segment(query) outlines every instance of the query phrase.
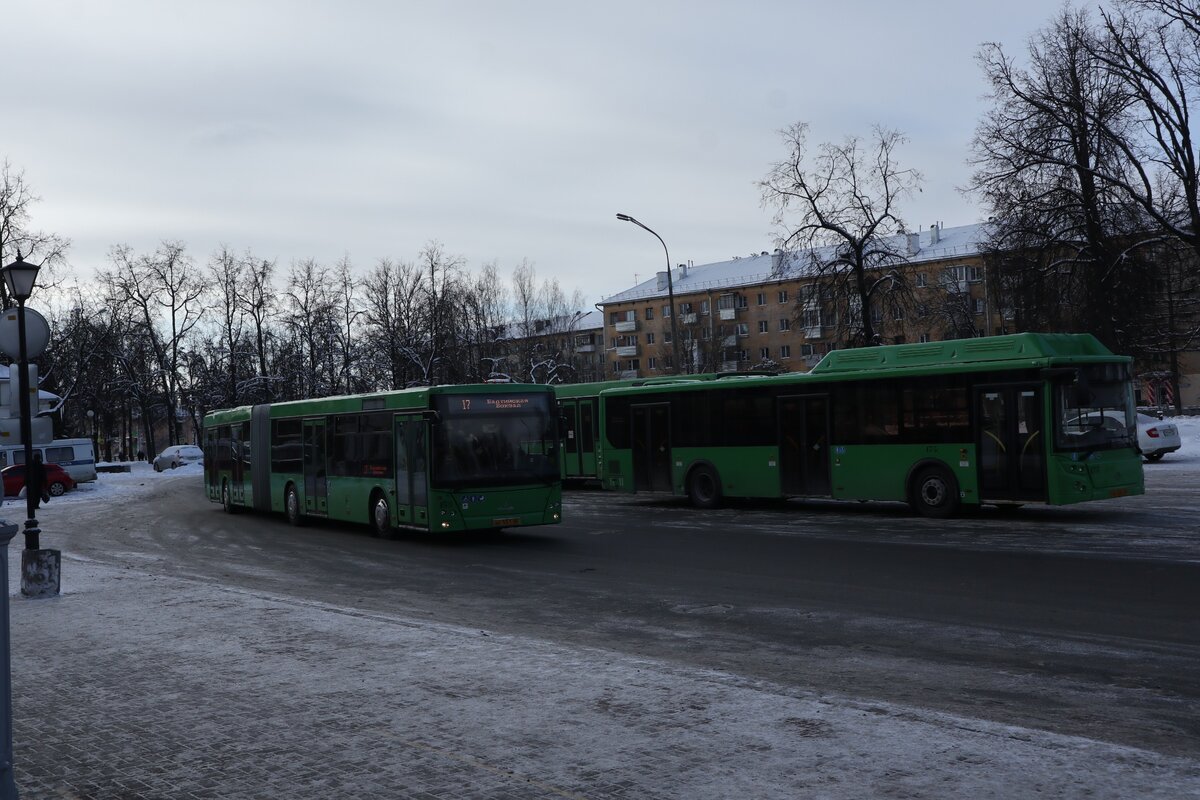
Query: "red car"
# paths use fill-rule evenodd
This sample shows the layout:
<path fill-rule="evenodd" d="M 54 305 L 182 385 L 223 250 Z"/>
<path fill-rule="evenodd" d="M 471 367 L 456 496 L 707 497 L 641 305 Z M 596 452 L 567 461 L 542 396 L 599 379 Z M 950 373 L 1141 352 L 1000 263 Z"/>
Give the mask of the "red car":
<path fill-rule="evenodd" d="M 56 464 L 50 463 L 44 465 L 46 480 L 46 491 L 55 498 L 76 487 L 76 483 L 64 469 Z M 5 497 L 16 497 L 25 486 L 25 466 L 21 464 L 16 464 L 0 470 L 0 476 L 2 476 Z"/>

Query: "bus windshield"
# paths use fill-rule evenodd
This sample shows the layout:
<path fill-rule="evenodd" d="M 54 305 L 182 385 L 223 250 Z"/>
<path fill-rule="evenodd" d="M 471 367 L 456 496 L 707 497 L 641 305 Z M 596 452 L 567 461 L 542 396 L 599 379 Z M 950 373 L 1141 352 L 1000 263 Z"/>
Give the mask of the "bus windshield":
<path fill-rule="evenodd" d="M 440 488 L 457 488 L 556 482 L 559 478 L 557 417 L 552 411 L 553 404 L 549 393 L 531 395 L 499 394 L 438 395 L 434 403 L 441 422 L 433 427 L 433 486 Z"/>
<path fill-rule="evenodd" d="M 1075 382 L 1060 385 L 1056 392 L 1056 419 L 1055 442 L 1059 450 L 1076 451 L 1092 451 L 1128 448 L 1136 446 L 1136 416 L 1128 365 L 1107 364 L 1082 366 L 1078 371 L 1078 378 Z"/>

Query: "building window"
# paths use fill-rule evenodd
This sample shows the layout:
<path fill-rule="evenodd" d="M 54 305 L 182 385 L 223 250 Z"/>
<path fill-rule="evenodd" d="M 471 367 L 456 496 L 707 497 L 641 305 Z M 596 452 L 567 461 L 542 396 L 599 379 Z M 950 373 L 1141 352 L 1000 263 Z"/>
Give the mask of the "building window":
<path fill-rule="evenodd" d="M 748 302 L 747 298 L 743 295 L 740 294 L 736 296 L 736 308 L 743 309 L 748 307 Z"/>
<path fill-rule="evenodd" d="M 788 302 L 788 294 L 787 290 L 780 290 L 778 293 L 778 301 L 781 305 Z"/>
<path fill-rule="evenodd" d="M 758 323 L 758 333 L 769 333 L 769 321 L 765 320 L 760 320 Z"/>
<path fill-rule="evenodd" d="M 693 311 L 692 304 L 689 302 L 684 302 L 679 304 L 679 313 L 682 315 L 690 314 L 694 312 Z"/>
<path fill-rule="evenodd" d="M 664 319 L 671 317 L 671 305 L 664 305 L 662 308 L 662 315 Z"/>
<path fill-rule="evenodd" d="M 928 343 L 930 340 L 930 335 L 927 333 L 921 333 L 918 337 L 918 343 Z"/>
<path fill-rule="evenodd" d="M 657 363 L 657 359 L 654 357 L 650 357 L 648 360 L 648 369 L 655 372 L 658 368 Z"/>
<path fill-rule="evenodd" d="M 779 331 L 784 332 L 790 331 L 790 319 L 786 318 L 780 318 L 779 321 Z"/>
<path fill-rule="evenodd" d="M 707 315 L 710 313 L 709 302 L 708 300 L 704 300 L 700 302 L 700 315 Z"/>
<path fill-rule="evenodd" d="M 985 313 L 984 298 L 974 298 L 973 303 L 974 313 L 978 315 Z"/>
<path fill-rule="evenodd" d="M 904 312 L 903 308 L 899 307 L 895 307 L 892 311 L 892 319 L 895 321 L 902 321 L 904 318 Z"/>
<path fill-rule="evenodd" d="M 916 288 L 925 288 L 927 285 L 927 278 L 925 273 L 916 273 Z"/>
<path fill-rule="evenodd" d="M 651 306 L 644 309 L 644 316 L 645 320 L 649 321 L 654 319 L 654 310 Z"/>
<path fill-rule="evenodd" d="M 760 361 L 766 361 L 769 357 L 769 347 L 761 347 L 760 350 Z"/>
<path fill-rule="evenodd" d="M 738 323 L 736 326 L 736 335 L 744 337 L 744 336 L 748 336 L 749 332 L 748 323 Z"/>
<path fill-rule="evenodd" d="M 779 349 L 779 354 L 781 359 L 790 359 L 791 355 L 790 349 L 790 345 L 782 345 Z"/>
<path fill-rule="evenodd" d="M 648 332 L 646 335 L 646 344 L 651 345 L 655 344 L 655 334 L 652 332 Z"/>
<path fill-rule="evenodd" d="M 762 306 L 766 305 L 766 293 L 760 292 L 757 295 L 757 305 Z"/>

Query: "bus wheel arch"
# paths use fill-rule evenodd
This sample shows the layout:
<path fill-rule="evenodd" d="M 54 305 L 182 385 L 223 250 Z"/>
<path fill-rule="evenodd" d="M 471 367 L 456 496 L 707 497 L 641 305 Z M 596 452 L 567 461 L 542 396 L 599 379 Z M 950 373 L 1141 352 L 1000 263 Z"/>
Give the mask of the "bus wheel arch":
<path fill-rule="evenodd" d="M 932 518 L 948 518 L 954 516 L 960 508 L 960 488 L 957 480 L 950 468 L 938 461 L 924 461 L 914 466 L 910 474 L 908 485 L 909 504 L 921 515 Z"/>
<path fill-rule="evenodd" d="M 712 509 L 720 506 L 722 499 L 722 490 L 719 472 L 709 461 L 695 462 L 689 469 L 684 484 L 686 493 L 692 505 L 697 508 L 704 509 Z"/>
<path fill-rule="evenodd" d="M 288 523 L 297 527 L 303 524 L 303 514 L 300 505 L 299 494 L 294 483 L 288 483 L 285 489 L 284 498 L 284 510 Z"/>
<path fill-rule="evenodd" d="M 382 489 L 377 488 L 372 492 L 368 510 L 368 517 L 373 535 L 382 538 L 388 537 L 393 533 L 390 509 L 386 494 Z"/>

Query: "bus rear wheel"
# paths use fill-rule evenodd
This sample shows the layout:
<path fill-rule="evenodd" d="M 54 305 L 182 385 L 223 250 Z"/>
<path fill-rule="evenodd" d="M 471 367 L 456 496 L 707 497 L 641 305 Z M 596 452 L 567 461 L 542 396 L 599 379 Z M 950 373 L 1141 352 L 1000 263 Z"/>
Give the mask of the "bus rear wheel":
<path fill-rule="evenodd" d="M 687 490 L 689 499 L 694 507 L 702 509 L 710 509 L 718 507 L 721 502 L 721 484 L 715 469 L 708 466 L 698 466 L 691 473 L 688 479 Z"/>
<path fill-rule="evenodd" d="M 301 511 L 298 493 L 294 485 L 288 485 L 285 495 L 285 513 L 288 523 L 293 526 L 301 526 L 303 523 L 303 515 Z"/>
<path fill-rule="evenodd" d="M 934 466 L 922 468 L 916 475 L 913 483 L 910 504 L 923 516 L 934 518 L 947 518 L 953 516 L 959 509 L 959 490 L 956 478 L 945 468 Z"/>
<path fill-rule="evenodd" d="M 373 535 L 382 538 L 388 538 L 392 532 L 390 516 L 390 507 L 385 494 L 377 493 L 372 500 L 370 510 L 370 523 Z"/>

